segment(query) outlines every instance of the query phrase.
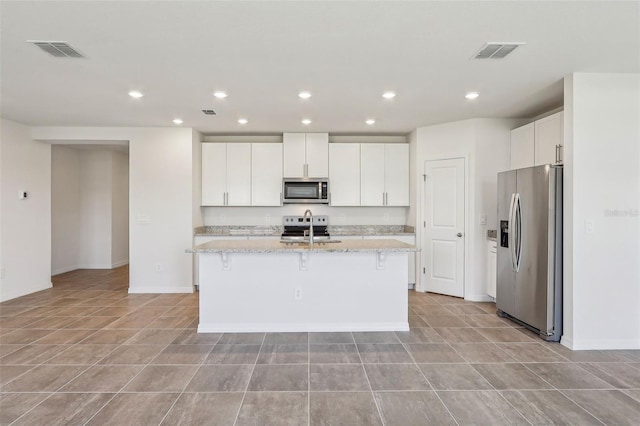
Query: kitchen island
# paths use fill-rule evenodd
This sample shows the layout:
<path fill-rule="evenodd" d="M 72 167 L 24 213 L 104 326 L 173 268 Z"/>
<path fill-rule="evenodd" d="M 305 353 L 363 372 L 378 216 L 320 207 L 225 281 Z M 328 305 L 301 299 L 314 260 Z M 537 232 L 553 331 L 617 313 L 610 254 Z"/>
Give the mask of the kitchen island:
<path fill-rule="evenodd" d="M 195 247 L 187 252 L 197 253 L 199 260 L 200 318 L 198 332 L 219 332 L 348 331 L 397 331 L 408 330 L 408 297 L 406 285 L 408 270 L 408 254 L 416 251 L 414 246 L 394 240 L 349 240 L 315 245 L 285 244 L 275 239 L 212 241 Z"/>

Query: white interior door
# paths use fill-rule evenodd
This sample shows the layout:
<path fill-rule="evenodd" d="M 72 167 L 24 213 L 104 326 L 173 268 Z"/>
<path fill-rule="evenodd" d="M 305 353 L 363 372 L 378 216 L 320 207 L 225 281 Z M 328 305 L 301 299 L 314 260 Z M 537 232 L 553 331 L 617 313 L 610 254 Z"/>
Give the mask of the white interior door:
<path fill-rule="evenodd" d="M 423 209 L 424 214 L 425 228 L 423 243 L 423 262 L 425 269 L 425 287 L 427 291 L 460 297 L 464 297 L 464 270 L 465 212 L 465 178 L 464 174 L 465 162 L 464 158 L 425 161 L 425 193 Z"/>

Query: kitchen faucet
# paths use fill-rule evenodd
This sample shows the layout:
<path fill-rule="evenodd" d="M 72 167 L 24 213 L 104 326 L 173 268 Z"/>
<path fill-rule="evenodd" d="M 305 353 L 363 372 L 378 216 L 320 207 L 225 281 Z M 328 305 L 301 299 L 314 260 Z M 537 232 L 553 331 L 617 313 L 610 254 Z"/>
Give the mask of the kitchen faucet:
<path fill-rule="evenodd" d="M 307 209 L 304 213 L 303 217 L 303 221 L 306 221 L 307 215 L 308 213 L 309 217 L 309 231 L 308 229 L 309 241 L 310 247 L 313 247 L 314 238 L 313 231 L 313 217 L 312 213 L 310 209 Z"/>

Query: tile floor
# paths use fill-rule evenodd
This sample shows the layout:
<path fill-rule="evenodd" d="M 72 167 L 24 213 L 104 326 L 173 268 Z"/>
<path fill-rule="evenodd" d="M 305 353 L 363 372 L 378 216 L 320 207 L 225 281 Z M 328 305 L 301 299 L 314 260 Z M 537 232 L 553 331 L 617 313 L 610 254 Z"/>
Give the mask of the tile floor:
<path fill-rule="evenodd" d="M 602 351 L 572 352 L 557 344 L 544 343 L 529 332 L 497 317 L 492 303 L 472 303 L 445 296 L 410 292 L 410 332 L 197 334 L 198 294 L 127 294 L 128 271 L 125 267 L 110 271 L 76 271 L 54 277 L 54 288 L 0 304 L 0 425 L 108 424 L 119 425 L 314 425 L 567 424 L 640 424 L 640 351 Z"/>

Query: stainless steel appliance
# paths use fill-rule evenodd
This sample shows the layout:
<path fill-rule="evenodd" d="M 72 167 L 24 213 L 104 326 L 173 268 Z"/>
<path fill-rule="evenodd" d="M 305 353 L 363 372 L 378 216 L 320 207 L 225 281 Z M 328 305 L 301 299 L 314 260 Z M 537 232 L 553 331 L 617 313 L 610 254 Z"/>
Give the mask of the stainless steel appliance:
<path fill-rule="evenodd" d="M 303 242 L 309 240 L 311 235 L 310 228 L 310 223 L 314 224 L 312 234 L 315 242 L 320 242 L 327 241 L 331 238 L 328 231 L 329 217 L 320 215 L 322 216 L 284 216 L 283 221 L 284 229 L 281 238 L 281 242 Z"/>
<path fill-rule="evenodd" d="M 561 165 L 545 165 L 498 173 L 498 205 L 499 237 L 497 251 L 497 288 L 496 301 L 498 315 L 508 317 L 537 332 L 544 339 L 550 341 L 559 341 L 562 334 L 562 169 Z"/>
<path fill-rule="evenodd" d="M 283 178 L 283 204 L 329 204 L 328 178 Z"/>

